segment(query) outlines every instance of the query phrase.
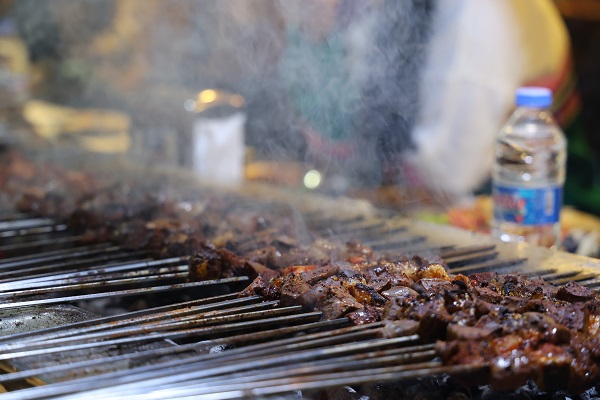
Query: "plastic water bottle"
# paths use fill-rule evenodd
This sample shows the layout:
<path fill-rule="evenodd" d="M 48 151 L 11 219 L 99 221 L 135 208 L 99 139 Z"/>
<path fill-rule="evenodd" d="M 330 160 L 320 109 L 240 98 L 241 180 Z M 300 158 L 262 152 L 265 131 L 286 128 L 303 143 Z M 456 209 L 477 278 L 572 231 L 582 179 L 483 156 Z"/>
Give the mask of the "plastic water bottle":
<path fill-rule="evenodd" d="M 516 95 L 516 109 L 502 129 L 497 137 L 493 175 L 494 220 L 492 230 L 493 235 L 504 241 L 523 242 L 550 247 L 558 247 L 560 243 L 560 227 L 559 216 L 562 203 L 562 189 L 565 177 L 566 149 L 566 138 L 555 122 L 548 108 L 552 102 L 552 93 L 549 89 L 536 87 L 524 87 L 518 89 Z"/>

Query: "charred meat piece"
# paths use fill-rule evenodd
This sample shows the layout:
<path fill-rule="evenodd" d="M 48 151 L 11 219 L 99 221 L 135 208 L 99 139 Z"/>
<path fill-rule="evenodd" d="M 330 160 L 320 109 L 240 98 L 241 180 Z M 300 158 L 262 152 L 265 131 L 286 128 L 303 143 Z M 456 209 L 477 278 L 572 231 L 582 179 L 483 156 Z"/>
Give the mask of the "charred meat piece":
<path fill-rule="evenodd" d="M 281 293 L 281 304 L 285 306 L 301 304 L 306 308 L 311 305 L 306 302 L 304 295 L 313 288 L 298 275 L 291 273 L 291 274 L 284 276 L 281 281 L 280 291 Z"/>
<path fill-rule="evenodd" d="M 364 306 L 356 300 L 348 291 L 344 286 L 333 286 L 328 288 L 324 295 L 317 300 L 315 308 L 323 313 L 323 319 L 334 319 L 342 317 L 353 311 L 358 310 Z"/>
<path fill-rule="evenodd" d="M 280 296 L 280 291 L 278 287 L 267 281 L 263 277 L 259 275 L 252 283 L 241 292 L 240 291 L 239 297 L 247 297 L 257 295 L 262 297 L 266 300 L 279 300 Z"/>
<path fill-rule="evenodd" d="M 580 285 L 570 280 L 566 285 L 563 286 L 557 291 L 556 296 L 557 299 L 566 301 L 571 302 L 580 302 L 589 300 L 593 299 L 597 296 L 596 292 L 590 289 Z"/>
<path fill-rule="evenodd" d="M 365 307 L 357 310 L 346 315 L 349 320 L 355 325 L 359 325 L 377 322 L 382 319 L 382 310 L 374 307 L 366 306 Z"/>
<path fill-rule="evenodd" d="M 189 269 L 190 279 L 193 281 L 200 281 L 214 279 L 218 279 L 221 275 L 223 264 L 223 260 L 219 252 L 211 246 L 207 245 L 191 257 L 189 261 Z"/>
<path fill-rule="evenodd" d="M 600 307 L 596 293 L 572 284 L 558 289 L 540 279 L 532 279 L 516 274 L 481 273 L 466 277 L 462 275 L 450 275 L 441 264 L 420 265 L 414 260 L 393 262 L 379 260 L 360 262 L 352 268 L 314 265 L 290 267 L 281 280 L 287 283 L 287 303 L 300 303 L 307 309 L 314 308 L 323 312 L 323 318 L 331 319 L 346 316 L 354 325 L 382 321 L 404 327 L 401 334 L 418 333 L 425 342 L 438 341 L 437 350 L 446 365 L 481 365 L 489 374 L 486 379 L 495 388 L 501 390 L 515 389 L 531 379 L 546 390 L 578 390 L 589 387 L 598 379 L 600 355 L 600 347 L 596 338 L 600 328 Z M 397 277 L 403 277 L 403 284 L 391 285 Z"/>
<path fill-rule="evenodd" d="M 343 282 L 343 284 L 351 295 L 358 301 L 361 303 L 369 306 L 382 307 L 385 305 L 385 299 L 371 287 L 362 282 L 356 282 L 351 280 Z"/>

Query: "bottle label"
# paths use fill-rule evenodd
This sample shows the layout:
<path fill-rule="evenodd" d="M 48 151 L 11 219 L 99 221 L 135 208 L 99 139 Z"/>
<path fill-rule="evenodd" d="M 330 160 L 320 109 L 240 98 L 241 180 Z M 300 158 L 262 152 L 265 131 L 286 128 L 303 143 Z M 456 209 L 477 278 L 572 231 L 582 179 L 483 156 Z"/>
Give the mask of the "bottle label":
<path fill-rule="evenodd" d="M 507 186 L 495 185 L 493 189 L 494 213 L 495 220 L 520 224 L 525 225 L 541 225 L 552 224 L 558 222 L 562 203 L 562 187 L 534 188 L 518 188 Z"/>

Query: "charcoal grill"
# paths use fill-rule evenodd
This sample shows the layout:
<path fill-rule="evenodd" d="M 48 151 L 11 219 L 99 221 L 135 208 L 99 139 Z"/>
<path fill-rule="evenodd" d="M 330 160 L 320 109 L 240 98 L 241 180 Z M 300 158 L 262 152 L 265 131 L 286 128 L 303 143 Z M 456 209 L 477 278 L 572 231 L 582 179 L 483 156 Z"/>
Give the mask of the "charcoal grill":
<path fill-rule="evenodd" d="M 80 234 L 55 221 L 6 210 L 0 212 L 0 333 L 0 360 L 6 373 L 0 376 L 0 384 L 12 392 L 1 395 L 7 399 L 75 398 L 196 398 L 227 399 L 304 393 L 308 396 L 318 390 L 384 382 L 397 382 L 435 375 L 465 377 L 484 376 L 487 366 L 442 366 L 433 346 L 382 323 L 353 326 L 345 318 L 321 322 L 321 312 L 304 312 L 300 306 L 285 307 L 257 296 L 238 298 L 237 293 L 249 280 L 245 276 L 196 282 L 189 282 L 187 256 L 157 259 L 142 251 L 127 250 L 114 243 L 86 244 Z M 335 213 L 299 206 L 298 217 L 305 221 L 307 234 L 339 239 L 359 239 L 376 250 L 439 255 L 454 273 L 489 271 L 507 272 L 517 270 L 529 276 L 540 276 L 558 286 L 572 280 L 593 288 L 600 286 L 600 261 L 529 246 L 499 243 L 487 237 L 446 227 L 395 218 L 376 212 Z M 84 309 L 95 301 L 119 298 L 123 302 L 141 295 L 166 297 L 193 290 L 193 298 L 182 301 L 170 300 L 167 304 L 101 317 Z"/>

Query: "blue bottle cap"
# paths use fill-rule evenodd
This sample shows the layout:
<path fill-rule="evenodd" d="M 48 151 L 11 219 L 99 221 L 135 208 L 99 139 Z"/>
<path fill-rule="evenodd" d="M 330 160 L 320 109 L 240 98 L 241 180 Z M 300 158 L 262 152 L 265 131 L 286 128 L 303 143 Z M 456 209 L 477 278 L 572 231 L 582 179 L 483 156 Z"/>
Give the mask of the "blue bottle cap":
<path fill-rule="evenodd" d="M 516 106 L 537 107 L 549 107 L 552 103 L 553 97 L 552 92 L 550 89 L 542 87 L 522 87 L 516 90 Z"/>

